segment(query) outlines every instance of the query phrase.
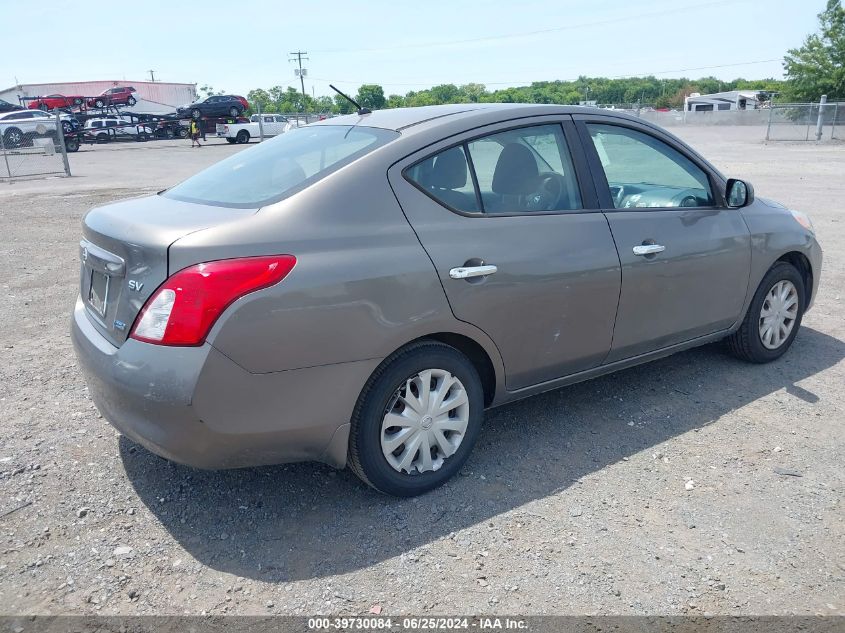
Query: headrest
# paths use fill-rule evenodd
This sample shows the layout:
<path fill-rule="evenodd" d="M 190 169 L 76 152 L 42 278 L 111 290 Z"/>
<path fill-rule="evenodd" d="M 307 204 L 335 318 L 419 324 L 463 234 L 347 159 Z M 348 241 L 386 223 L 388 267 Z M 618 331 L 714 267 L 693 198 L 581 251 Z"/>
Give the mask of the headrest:
<path fill-rule="evenodd" d="M 464 187 L 467 181 L 467 162 L 461 147 L 453 147 L 436 156 L 431 174 L 428 179 L 430 186 L 441 189 L 456 189 Z"/>
<path fill-rule="evenodd" d="M 503 149 L 498 159 L 494 172 L 492 187 L 494 193 L 506 195 L 525 195 L 533 192 L 539 172 L 535 158 L 527 147 L 518 143 L 509 143 Z"/>

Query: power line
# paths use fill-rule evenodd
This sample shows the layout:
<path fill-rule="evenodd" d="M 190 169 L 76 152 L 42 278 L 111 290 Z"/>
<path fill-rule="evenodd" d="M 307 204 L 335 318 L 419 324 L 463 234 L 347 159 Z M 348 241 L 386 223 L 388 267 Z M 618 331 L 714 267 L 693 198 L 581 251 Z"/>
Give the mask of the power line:
<path fill-rule="evenodd" d="M 315 52 L 323 55 L 380 52 L 446 46 L 504 40 L 574 30 L 580 30 L 586 28 L 636 20 L 648 19 L 678 13 L 730 4 L 737 4 L 749 2 L 751 0 L 718 0 L 705 3 L 630 15 L 589 22 L 584 22 L 536 30 L 456 40 L 432 42 L 416 44 L 409 44 L 391 47 L 335 49 L 319 50 Z"/>

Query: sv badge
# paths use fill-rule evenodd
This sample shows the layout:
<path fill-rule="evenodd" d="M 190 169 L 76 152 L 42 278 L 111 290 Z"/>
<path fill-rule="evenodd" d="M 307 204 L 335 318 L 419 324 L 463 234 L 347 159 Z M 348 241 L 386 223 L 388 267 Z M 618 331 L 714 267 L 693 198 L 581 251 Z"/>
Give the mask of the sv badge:
<path fill-rule="evenodd" d="M 129 280 L 128 283 L 129 290 L 139 292 L 143 289 L 144 283 L 134 280 Z"/>

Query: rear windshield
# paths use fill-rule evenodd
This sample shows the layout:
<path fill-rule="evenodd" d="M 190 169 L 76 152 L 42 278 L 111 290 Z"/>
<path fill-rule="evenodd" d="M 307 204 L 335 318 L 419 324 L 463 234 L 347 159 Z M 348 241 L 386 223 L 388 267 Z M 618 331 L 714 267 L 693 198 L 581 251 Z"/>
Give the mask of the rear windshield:
<path fill-rule="evenodd" d="M 183 201 L 238 208 L 256 208 L 273 203 L 299 191 L 399 136 L 395 131 L 376 128 L 355 126 L 316 126 L 295 129 L 231 156 L 164 192 L 163 196 Z"/>

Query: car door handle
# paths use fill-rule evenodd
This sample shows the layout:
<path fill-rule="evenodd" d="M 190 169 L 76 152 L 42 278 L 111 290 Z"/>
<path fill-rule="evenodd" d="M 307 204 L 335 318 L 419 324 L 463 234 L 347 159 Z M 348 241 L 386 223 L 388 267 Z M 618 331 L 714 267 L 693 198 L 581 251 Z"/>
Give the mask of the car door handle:
<path fill-rule="evenodd" d="M 659 253 L 665 251 L 666 247 L 662 245 L 656 244 L 644 244 L 644 245 L 633 246 L 633 253 L 638 256 L 644 256 Z"/>
<path fill-rule="evenodd" d="M 453 279 L 463 279 L 487 276 L 497 272 L 497 267 L 494 265 L 480 265 L 482 266 L 460 267 L 452 268 L 449 272 L 450 277 Z"/>

